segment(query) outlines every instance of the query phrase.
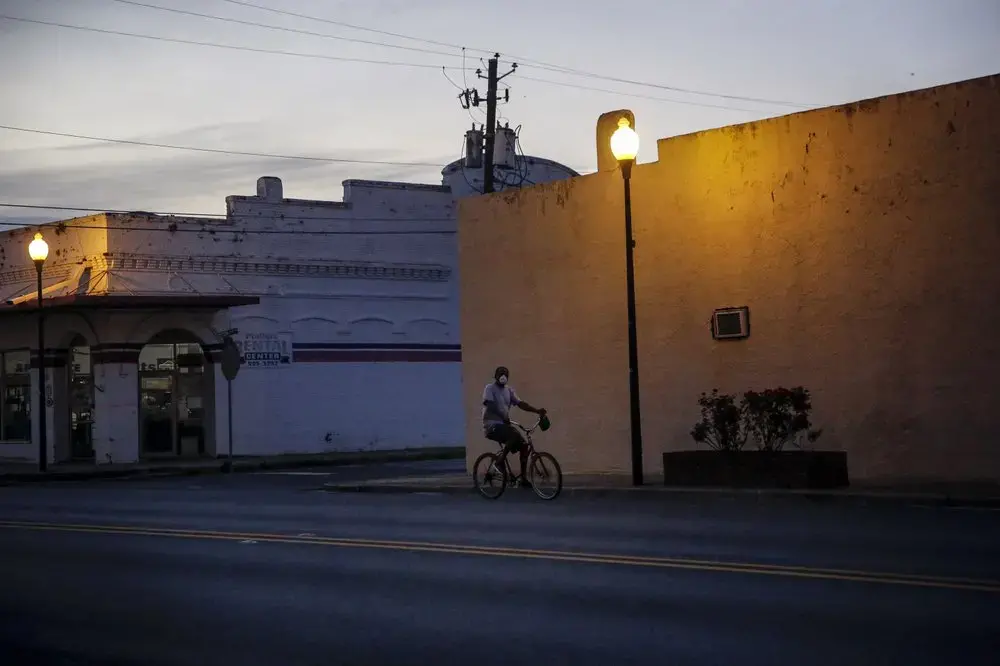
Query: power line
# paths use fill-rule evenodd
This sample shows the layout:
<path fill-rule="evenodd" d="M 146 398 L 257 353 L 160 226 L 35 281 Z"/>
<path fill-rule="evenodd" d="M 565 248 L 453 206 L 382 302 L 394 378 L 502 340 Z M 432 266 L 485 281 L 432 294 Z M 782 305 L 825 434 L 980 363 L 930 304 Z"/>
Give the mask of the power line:
<path fill-rule="evenodd" d="M 525 60 L 527 67 L 600 80 L 688 94 L 720 98 L 738 101 L 743 101 L 799 108 L 809 108 L 814 105 L 764 98 L 718 93 L 642 81 L 591 73 L 586 71 L 554 66 L 541 66 Z"/>
<path fill-rule="evenodd" d="M 33 204 L 22 204 L 6 202 L 0 202 L 0 208 L 14 208 L 44 210 L 77 211 L 88 212 L 98 214 L 102 213 L 117 214 L 144 214 L 162 216 L 198 218 L 217 218 L 221 219 L 242 218 L 257 220 L 268 219 L 262 216 L 245 214 L 231 216 L 221 213 L 207 213 L 159 212 L 132 209 L 128 210 L 122 209 Z M 428 217 L 412 218 L 390 217 L 379 218 L 363 217 L 348 218 L 322 215 L 324 216 L 298 216 L 292 219 L 298 220 L 321 221 L 353 221 L 376 222 L 416 222 L 431 221 L 442 222 L 455 221 L 450 217 L 442 217 L 434 218 Z"/>
<path fill-rule="evenodd" d="M 509 54 L 510 59 L 518 61 L 519 65 L 561 73 L 625 84 L 696 95 L 793 107 L 807 108 L 813 105 L 787 101 L 717 93 L 604 75 Z M 370 32 L 424 43 L 453 48 L 466 48 L 461 46 L 358 25 L 274 8 L 242 0 L 221 0 L 228 3 L 284 15 L 336 25 L 362 31 Z M 492 55 L 493 51 L 477 48 L 469 48 L 469 50 L 486 55 Z"/>
<path fill-rule="evenodd" d="M 0 15 L 0 19 L 90 32 L 173 43 L 266 54 L 364 64 L 429 69 L 437 69 L 440 65 L 399 61 L 390 61 L 321 54 L 316 54 L 231 45 L 97 28 L 25 18 Z M 650 87 L 677 92 L 801 108 L 808 108 L 810 105 L 759 98 L 714 93 L 601 75 L 559 66 L 552 66 L 525 59 L 517 59 L 525 66 L 548 70 L 559 73 L 612 81 L 627 84 Z M 682 101 L 648 97 L 635 94 L 601 89 L 575 84 L 546 81 L 553 84 L 605 92 L 625 96 L 650 98 L 666 102 L 686 103 Z M 238 3 L 280 13 L 289 12 L 243 3 Z M 328 20 L 293 13 L 293 15 L 320 21 L 332 22 Z M 446 66 L 442 69 L 459 70 L 464 68 Z M 354 29 L 370 29 L 349 25 Z M 687 104 L 705 105 L 691 102 Z M 169 11 L 182 11 L 160 8 Z M 276 26 L 269 26 L 278 29 L 283 29 Z M 457 54 L 446 54 L 451 57 Z"/>
<path fill-rule="evenodd" d="M 373 230 L 359 231 L 325 230 L 320 231 L 308 230 L 272 230 L 239 228 L 241 229 L 203 228 L 189 228 L 185 227 L 165 228 L 133 227 L 130 226 L 58 224 L 59 228 L 68 229 L 101 230 L 135 232 L 180 233 L 212 234 L 227 233 L 243 235 L 274 235 L 297 236 L 343 236 L 347 235 L 360 236 L 385 235 L 399 236 L 430 235 L 456 235 L 456 230 Z M 17 223 L 0 222 L 1 227 L 16 227 L 25 226 Z"/>
<path fill-rule="evenodd" d="M 439 163 L 423 162 L 404 162 L 369 160 L 356 160 L 344 158 L 332 158 L 264 153 L 206 148 L 194 146 L 186 146 L 110 138 L 29 128 L 0 125 L 0 130 L 4 130 L 101 142 L 105 142 L 146 147 L 187 151 L 217 154 L 226 154 L 267 158 L 348 164 L 357 164 L 422 168 L 432 167 L 438 169 L 448 166 Z M 575 171 L 582 171 L 578 167 Z"/>
<path fill-rule="evenodd" d="M 435 163 L 413 162 L 401 162 L 381 160 L 368 160 L 291 155 L 253 152 L 156 143 L 94 136 L 4 125 L 0 125 L 0 129 L 4 130 L 61 137 L 119 144 L 166 149 L 218 154 L 306 161 L 334 163 L 416 167 L 435 167 L 439 168 L 443 165 Z"/>
<path fill-rule="evenodd" d="M 119 31 L 32 19 L 0 15 L 0 19 L 105 34 L 182 44 L 258 53 L 345 62 L 391 66 L 434 69 L 438 69 L 441 65 L 397 61 L 389 61 L 349 57 L 265 49 L 243 46 L 228 45 L 210 42 L 205 42 Z"/>
<path fill-rule="evenodd" d="M 109 213 L 132 214 L 140 212 L 155 215 L 185 217 L 226 218 L 225 214 L 205 213 L 187 213 L 171 212 L 133 211 L 98 208 L 78 207 L 51 205 L 20 204 L 4 202 L 0 202 L 0 207 L 5 208 L 12 208 L 46 210 L 73 211 L 100 213 Z M 5 222 L 4 226 L 10 226 L 16 224 Z"/>
<path fill-rule="evenodd" d="M 119 3 L 174 13 L 276 30 L 372 45 L 453 57 L 465 57 L 463 55 L 403 46 L 368 40 L 362 40 L 268 24 L 206 14 L 145 3 L 134 0 L 110 0 Z M 430 164 L 320 158 L 253 153 L 235 151 L 185 147 L 92 137 L 34 130 L 37 133 L 117 143 L 175 149 L 228 154 L 302 160 L 365 164 L 378 164 L 408 166 L 438 166 Z M 522 76 L 521 79 L 545 84 L 647 99 L 660 102 L 750 112 L 755 114 L 758 110 L 658 97 L 633 93 L 629 93 L 568 82 Z M 448 77 L 447 67 L 442 66 L 442 73 L 458 90 L 464 90 Z M 18 131 L 34 131 L 24 129 L 0 126 L 0 128 Z M 280 10 L 273 10 L 280 13 L 292 14 L 296 16 L 306 16 Z M 259 8 L 263 7 L 242 2 L 234 4 L 247 5 Z M 350 25 L 355 29 L 361 29 L 357 26 Z M 387 33 L 398 37 L 397 33 Z M 474 119 L 469 109 L 470 117 Z"/>
<path fill-rule="evenodd" d="M 578 70 L 556 69 L 528 64 L 525 66 L 579 76 L 624 84 L 640 86 L 675 92 L 733 100 L 759 103 L 798 108 L 810 108 L 811 105 L 801 103 L 763 98 L 718 93 L 640 81 L 590 73 Z"/>
<path fill-rule="evenodd" d="M 432 167 L 441 168 L 448 166 L 439 163 L 423 162 L 406 162 L 367 160 L 356 160 L 344 158 L 328 158 L 322 157 L 289 155 L 206 148 L 194 146 L 186 146 L 110 138 L 29 128 L 0 125 L 0 130 L 4 130 L 95 141 L 155 148 L 178 150 L 217 154 L 226 154 L 267 158 L 349 164 L 357 164 L 422 168 Z M 574 168 L 579 172 L 583 171 L 579 168 Z"/>
<path fill-rule="evenodd" d="M 693 106 L 754 113 L 762 113 L 761 109 L 752 109 L 727 105 L 660 97 L 635 93 L 631 93 L 567 82 L 563 82 L 546 79 L 518 75 L 518 80 L 528 81 L 552 85 L 624 96 L 646 99 L 660 102 Z"/>
<path fill-rule="evenodd" d="M 255 9 L 276 14 L 309 20 L 370 33 L 383 35 L 432 45 L 471 51 L 488 56 L 494 54 L 493 50 L 478 48 L 467 47 L 457 44 L 429 39 L 370 27 L 276 8 L 242 0 L 220 0 L 231 4 Z M 575 72 L 576 70 L 516 56 L 511 57 L 523 63 L 562 72 Z"/>
<path fill-rule="evenodd" d="M 237 24 L 318 37 L 347 42 L 363 44 L 442 56 L 451 58 L 462 57 L 457 53 L 391 44 L 386 42 L 359 39 L 280 26 L 202 13 L 140 2 L 133 0 L 111 0 L 111 1 L 139 7 Z"/>
<path fill-rule="evenodd" d="M 440 46 L 458 49 L 465 48 L 459 45 L 422 38 L 415 37 L 399 33 L 323 18 L 265 6 L 239 0 L 221 0 L 232 4 L 247 7 L 282 15 L 316 21 L 362 31 Z M 485 50 L 471 49 L 486 54 L 492 53 Z"/>
<path fill-rule="evenodd" d="M 295 236 L 368 235 L 454 235 L 457 230 L 387 230 L 383 229 L 361 230 L 328 230 L 225 228 L 213 225 L 195 227 L 178 225 L 168 228 L 154 228 L 138 226 L 81 224 L 60 222 L 32 223 L 0 221 L 0 227 L 27 229 L 40 226 L 52 225 L 65 229 L 116 230 L 121 231 L 206 234 L 227 233 L 250 235 L 291 235 Z M 219 218 L 219 225 L 229 220 L 240 219 L 260 222 L 269 219 L 258 216 L 240 215 L 227 217 L 219 214 L 204 214 L 134 211 L 80 207 L 18 204 L 0 202 L 0 207 L 89 212 L 97 214 L 103 213 L 129 215 L 149 214 L 165 217 L 190 217 Z M 455 218 L 350 218 L 328 217 L 303 217 L 293 219 L 300 220 L 343 222 L 455 222 Z M 197 222 L 183 222 L 184 225 L 197 224 Z"/>
<path fill-rule="evenodd" d="M 329 230 L 316 231 L 310 230 L 277 230 L 247 229 L 195 228 L 179 227 L 175 229 L 102 225 L 91 225 L 59 224 L 60 228 L 71 229 L 104 230 L 134 232 L 181 233 L 215 234 L 228 233 L 243 235 L 274 235 L 297 236 L 342 236 L 347 235 L 360 236 L 383 235 L 403 236 L 426 235 L 456 235 L 456 230 L 377 230 L 355 231 Z M 0 222 L 1 227 L 17 227 L 24 226 L 17 223 Z"/>
<path fill-rule="evenodd" d="M 453 86 L 460 91 L 457 97 L 461 102 L 463 107 L 467 112 L 474 125 L 478 120 L 472 111 L 472 107 L 467 103 L 469 98 L 470 92 L 467 88 L 464 89 L 455 82 L 448 74 L 444 67 L 442 69 L 442 73 L 447 81 Z"/>

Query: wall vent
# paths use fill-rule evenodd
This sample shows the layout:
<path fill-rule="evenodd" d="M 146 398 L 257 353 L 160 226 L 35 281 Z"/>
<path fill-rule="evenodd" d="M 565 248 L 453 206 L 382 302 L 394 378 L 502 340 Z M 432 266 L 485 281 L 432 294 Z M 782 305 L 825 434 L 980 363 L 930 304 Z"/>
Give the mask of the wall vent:
<path fill-rule="evenodd" d="M 748 306 L 716 309 L 713 314 L 711 321 L 712 334 L 714 339 L 744 339 L 749 337 L 750 331 L 749 310 Z"/>

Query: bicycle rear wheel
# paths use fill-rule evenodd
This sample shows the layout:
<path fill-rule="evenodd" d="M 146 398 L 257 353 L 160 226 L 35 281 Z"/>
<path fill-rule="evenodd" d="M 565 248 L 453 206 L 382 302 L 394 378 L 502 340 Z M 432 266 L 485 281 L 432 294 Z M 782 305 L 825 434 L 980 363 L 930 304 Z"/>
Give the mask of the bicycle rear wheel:
<path fill-rule="evenodd" d="M 499 462 L 499 456 L 491 452 L 485 452 L 476 459 L 473 468 L 473 478 L 476 489 L 487 499 L 497 499 L 505 492 L 508 481 L 507 466 Z"/>
<path fill-rule="evenodd" d="M 561 493 L 563 482 L 563 477 L 560 465 L 553 455 L 544 452 L 532 455 L 528 468 L 528 479 L 536 495 L 543 500 L 553 500 Z"/>

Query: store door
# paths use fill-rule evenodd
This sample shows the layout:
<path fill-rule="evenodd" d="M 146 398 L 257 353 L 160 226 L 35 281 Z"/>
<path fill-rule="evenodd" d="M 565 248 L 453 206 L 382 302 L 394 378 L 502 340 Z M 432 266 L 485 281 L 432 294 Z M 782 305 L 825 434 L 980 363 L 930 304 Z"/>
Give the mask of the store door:
<path fill-rule="evenodd" d="M 141 351 L 139 365 L 140 389 L 140 427 L 141 453 L 143 457 L 196 457 L 205 454 L 205 408 L 206 388 L 205 359 L 200 345 L 193 343 L 176 344 L 149 344 Z"/>
<path fill-rule="evenodd" d="M 75 461 L 89 461 L 94 459 L 93 439 L 94 381 L 89 346 L 72 346 L 69 351 L 69 365 L 67 371 L 69 387 L 70 431 L 70 458 Z"/>

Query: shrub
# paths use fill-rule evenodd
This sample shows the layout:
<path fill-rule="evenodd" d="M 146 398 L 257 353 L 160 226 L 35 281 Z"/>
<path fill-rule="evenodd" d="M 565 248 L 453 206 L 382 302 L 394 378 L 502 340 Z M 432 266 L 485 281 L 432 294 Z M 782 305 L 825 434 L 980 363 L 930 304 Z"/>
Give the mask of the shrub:
<path fill-rule="evenodd" d="M 742 409 L 738 406 L 734 395 L 719 393 L 718 389 L 713 389 L 711 394 L 702 393 L 698 401 L 701 408 L 701 420 L 691 429 L 691 434 L 695 441 L 706 444 L 714 450 L 725 451 L 739 451 L 744 447 L 747 437 L 747 432 L 743 424 Z"/>
<path fill-rule="evenodd" d="M 781 387 L 760 392 L 748 391 L 744 394 L 741 405 L 745 429 L 754 440 L 759 450 L 766 451 L 780 451 L 789 443 L 800 446 L 803 433 L 811 443 L 820 437 L 821 431 L 811 429 L 810 413 L 812 409 L 810 392 L 802 386 L 789 389 Z"/>
<path fill-rule="evenodd" d="M 707 444 L 712 449 L 722 451 L 741 451 L 749 438 L 753 440 L 760 451 L 781 451 L 789 443 L 800 447 L 803 435 L 812 443 L 821 436 L 822 430 L 813 430 L 810 418 L 812 408 L 810 391 L 802 387 L 786 388 L 781 387 L 760 392 L 746 391 L 738 405 L 733 394 L 720 394 L 716 388 L 710 394 L 702 393 L 698 401 L 701 411 L 701 420 L 691 429 L 691 434 L 696 442 Z"/>

